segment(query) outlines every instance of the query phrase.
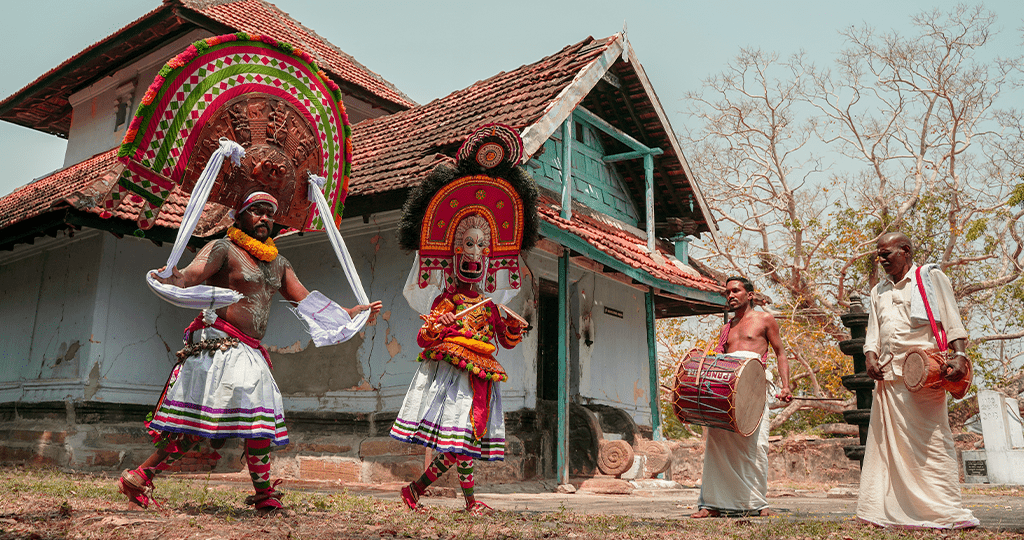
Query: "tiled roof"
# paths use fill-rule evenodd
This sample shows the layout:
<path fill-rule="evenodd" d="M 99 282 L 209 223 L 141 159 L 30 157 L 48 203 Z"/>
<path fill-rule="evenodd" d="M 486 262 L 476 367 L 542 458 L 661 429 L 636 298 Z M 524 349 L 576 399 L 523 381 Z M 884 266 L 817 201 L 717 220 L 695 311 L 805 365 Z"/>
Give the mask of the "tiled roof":
<path fill-rule="evenodd" d="M 212 31 L 224 33 L 237 31 L 264 34 L 305 49 L 341 84 L 342 88 L 389 110 L 405 109 L 417 105 L 396 87 L 362 65 L 310 29 L 302 25 L 272 4 L 263 0 L 164 0 L 160 6 L 104 39 L 90 46 L 44 74 L 17 92 L 0 101 L 0 119 L 48 133 L 67 137 L 70 130 L 72 108 L 68 100 L 71 94 L 94 81 L 128 63 L 170 39 L 197 27 L 191 19 L 208 17 Z"/>
<path fill-rule="evenodd" d="M 98 215 L 102 210 L 99 203 L 108 192 L 119 171 L 115 148 L 61 170 L 27 185 L 0 199 L 0 231 L 54 209 L 72 208 Z M 175 189 L 162 208 L 156 223 L 157 227 L 176 229 L 179 225 L 189 198 Z M 225 207 L 212 203 L 208 203 L 195 234 L 201 237 L 223 230 L 230 224 Z M 142 203 L 126 200 L 113 214 L 113 218 L 134 222 Z"/>
<path fill-rule="evenodd" d="M 612 256 L 620 261 L 657 279 L 677 285 L 710 292 L 720 293 L 724 291 L 723 286 L 717 281 L 701 274 L 697 271 L 660 251 L 654 257 L 647 251 L 647 241 L 628 229 L 610 220 L 602 220 L 581 212 L 574 211 L 570 221 L 561 217 L 559 203 L 542 195 L 538 207 L 541 219 L 564 231 L 571 233 L 597 249 Z"/>
<path fill-rule="evenodd" d="M 116 149 L 97 155 L 71 167 L 59 171 L 20 188 L 0 199 L 0 230 L 60 206 L 66 206 L 68 196 L 87 189 L 106 171 L 116 163 Z"/>
<path fill-rule="evenodd" d="M 309 28 L 303 25 L 272 4 L 263 0 L 240 0 L 225 2 L 212 2 L 208 0 L 182 0 L 182 4 L 221 23 L 243 32 L 264 34 L 307 51 L 322 65 L 345 81 L 363 88 L 378 97 L 409 108 L 417 104 L 400 91 L 395 86 L 364 66 Z"/>
<path fill-rule="evenodd" d="M 504 123 L 523 133 L 528 154 L 536 151 L 576 106 L 583 106 L 619 130 L 648 146 L 661 148 L 664 153 L 655 159 L 654 172 L 656 221 L 667 222 L 667 218 L 677 218 L 692 225 L 687 234 L 713 233 L 714 223 L 695 184 L 659 102 L 636 59 L 622 60 L 623 43 L 621 34 L 602 39 L 588 38 L 541 60 L 492 77 L 419 107 L 377 118 L 364 120 L 353 127 L 354 154 L 349 197 L 373 196 L 410 187 L 418 183 L 439 161 L 454 155 L 460 143 L 477 127 L 486 123 Z M 618 162 L 616 167 L 636 201 L 645 199 L 645 173 L 641 159 Z M 613 153 L 630 151 L 621 143 L 602 133 L 603 145 Z"/>
<path fill-rule="evenodd" d="M 409 187 L 419 182 L 438 160 L 454 155 L 459 145 L 475 128 L 486 123 L 503 123 L 519 130 L 536 123 L 555 102 L 557 97 L 583 69 L 600 56 L 618 36 L 613 36 L 602 40 L 586 39 L 542 60 L 506 73 L 502 73 L 419 107 L 379 118 L 365 120 L 353 127 L 354 154 L 350 196 L 369 195 Z"/>

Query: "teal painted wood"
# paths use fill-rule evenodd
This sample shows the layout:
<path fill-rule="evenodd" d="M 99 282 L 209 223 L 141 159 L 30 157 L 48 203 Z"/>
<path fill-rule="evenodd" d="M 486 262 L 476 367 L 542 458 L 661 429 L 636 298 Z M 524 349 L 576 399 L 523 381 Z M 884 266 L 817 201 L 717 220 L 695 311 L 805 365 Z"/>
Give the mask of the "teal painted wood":
<path fill-rule="evenodd" d="M 561 245 L 615 270 L 642 284 L 655 287 L 663 291 L 678 295 L 685 298 L 725 307 L 726 299 L 719 293 L 701 290 L 673 283 L 655 278 L 644 272 L 630 266 L 593 246 L 588 242 L 541 219 L 539 232 L 542 236 L 550 239 Z"/>
<path fill-rule="evenodd" d="M 660 420 L 659 375 L 657 356 L 657 349 L 654 304 L 654 293 L 649 287 L 645 294 L 645 303 L 647 338 L 649 362 L 650 405 L 651 409 L 652 435 L 653 440 L 661 440 Z"/>
<path fill-rule="evenodd" d="M 563 165 L 562 172 L 562 195 L 561 202 L 562 206 L 560 215 L 564 219 L 571 220 L 572 214 L 571 210 L 572 206 L 573 184 L 572 170 L 573 136 L 573 120 L 570 114 L 563 123 L 562 130 L 562 161 Z"/>
<path fill-rule="evenodd" d="M 568 362 L 569 357 L 568 344 L 568 252 L 564 250 L 559 258 L 558 295 L 558 398 L 556 456 L 556 477 L 561 485 L 568 483 Z"/>
<path fill-rule="evenodd" d="M 588 207 L 634 226 L 639 226 L 641 219 L 637 203 L 633 200 L 622 179 L 613 165 L 604 162 L 605 151 L 593 126 L 573 118 L 573 128 L 569 128 L 568 135 L 572 154 L 568 159 L 572 176 L 572 199 Z M 544 143 L 542 152 L 527 163 L 530 173 L 540 186 L 557 193 L 562 193 L 564 202 L 563 164 L 567 161 L 563 141 L 567 137 L 564 123 L 562 128 Z M 582 135 L 583 141 L 576 140 L 576 131 Z"/>

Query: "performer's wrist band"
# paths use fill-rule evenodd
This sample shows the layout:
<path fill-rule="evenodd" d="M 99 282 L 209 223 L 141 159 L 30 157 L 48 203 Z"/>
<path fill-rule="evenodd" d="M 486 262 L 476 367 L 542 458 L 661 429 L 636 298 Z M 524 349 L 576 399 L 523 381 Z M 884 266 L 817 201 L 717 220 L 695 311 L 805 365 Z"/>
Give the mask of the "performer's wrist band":
<path fill-rule="evenodd" d="M 957 351 L 952 354 L 952 357 L 962 357 L 966 359 L 968 359 L 967 355 L 963 352 L 961 352 Z"/>

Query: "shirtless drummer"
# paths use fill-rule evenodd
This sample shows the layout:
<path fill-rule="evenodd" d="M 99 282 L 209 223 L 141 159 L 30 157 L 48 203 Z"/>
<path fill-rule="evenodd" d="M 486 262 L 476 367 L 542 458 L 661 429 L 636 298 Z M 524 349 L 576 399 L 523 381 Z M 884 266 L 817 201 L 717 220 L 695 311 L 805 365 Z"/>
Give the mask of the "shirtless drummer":
<path fill-rule="evenodd" d="M 700 497 L 697 511 L 691 518 L 719 517 L 725 515 L 769 515 L 767 492 L 769 417 L 766 404 L 759 428 L 749 436 L 718 428 L 708 427 Z M 771 314 L 753 309 L 753 284 L 746 277 L 734 276 L 726 280 L 727 303 L 734 315 L 722 330 L 719 345 L 714 352 L 760 359 L 766 365 L 769 345 L 776 355 L 781 383 L 777 398 L 785 402 L 792 401 L 788 360 L 780 336 L 779 326 Z"/>

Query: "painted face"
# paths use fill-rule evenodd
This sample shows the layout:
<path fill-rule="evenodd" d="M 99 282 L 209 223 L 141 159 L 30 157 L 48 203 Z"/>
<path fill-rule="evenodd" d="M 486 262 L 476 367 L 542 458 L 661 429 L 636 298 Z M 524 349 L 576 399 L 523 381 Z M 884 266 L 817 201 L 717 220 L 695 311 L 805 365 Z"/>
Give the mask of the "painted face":
<path fill-rule="evenodd" d="M 455 253 L 456 275 L 460 280 L 470 283 L 479 283 L 483 278 L 489 253 L 489 243 L 484 231 L 478 228 L 469 228 L 461 238 L 456 240 Z"/>
<path fill-rule="evenodd" d="M 275 211 L 272 205 L 265 202 L 259 202 L 248 207 L 236 217 L 236 224 L 238 228 L 253 238 L 261 242 L 266 240 L 270 235 L 273 227 Z"/>

